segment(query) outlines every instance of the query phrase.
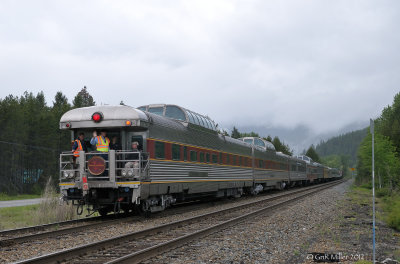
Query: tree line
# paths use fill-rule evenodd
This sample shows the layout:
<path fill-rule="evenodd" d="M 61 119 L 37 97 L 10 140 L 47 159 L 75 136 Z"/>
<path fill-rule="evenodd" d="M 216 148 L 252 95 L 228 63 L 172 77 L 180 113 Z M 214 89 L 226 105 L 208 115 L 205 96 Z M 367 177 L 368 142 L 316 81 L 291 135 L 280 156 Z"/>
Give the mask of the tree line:
<path fill-rule="evenodd" d="M 367 128 L 346 133 L 332 138 L 326 141 L 321 141 L 315 148 L 316 152 L 321 156 L 328 156 L 337 155 L 341 156 L 343 155 L 349 157 L 349 163 L 355 165 L 357 160 L 357 155 L 360 144 L 367 134 Z"/>
<path fill-rule="evenodd" d="M 400 122 L 400 93 L 395 95 L 395 96 L 392 104 L 384 108 L 381 114 L 374 122 L 375 130 L 374 137 L 375 169 L 376 181 L 375 183 L 378 189 L 382 189 L 390 194 L 400 191 Z M 367 135 L 361 143 L 358 149 L 357 176 L 355 181 L 359 184 L 371 183 L 372 167 L 372 135 L 368 129 Z"/>
<path fill-rule="evenodd" d="M 61 131 L 59 128 L 59 121 L 62 115 L 69 110 L 75 108 L 95 105 L 93 98 L 88 92 L 86 86 L 77 93 L 71 104 L 62 92 L 57 92 L 50 106 L 47 104 L 43 91 L 36 94 L 26 92 L 21 96 L 10 95 L 0 100 L 0 183 L 0 192 L 10 193 L 8 194 L 39 192 L 44 185 L 47 178 L 51 177 L 55 178 L 53 182 L 58 182 L 58 178 L 59 170 L 58 166 L 59 153 L 63 150 L 70 149 L 71 137 L 69 131 Z"/>

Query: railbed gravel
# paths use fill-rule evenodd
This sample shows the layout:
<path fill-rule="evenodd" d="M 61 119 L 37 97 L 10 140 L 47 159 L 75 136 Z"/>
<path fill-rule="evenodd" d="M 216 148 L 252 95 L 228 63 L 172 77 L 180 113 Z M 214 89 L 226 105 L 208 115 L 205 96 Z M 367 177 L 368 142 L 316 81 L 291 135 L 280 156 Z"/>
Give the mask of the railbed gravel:
<path fill-rule="evenodd" d="M 197 205 L 188 205 L 183 211 L 182 208 L 171 208 L 162 213 L 156 214 L 150 218 L 139 217 L 135 218 L 132 222 L 128 222 L 101 227 L 94 229 L 90 229 L 77 233 L 72 233 L 49 238 L 26 242 L 0 248 L 0 263 L 9 263 L 32 258 L 38 256 L 45 255 L 50 253 L 75 247 L 103 240 L 128 233 L 138 231 L 160 225 L 211 212 L 235 206 L 249 202 L 265 199 L 269 195 L 281 194 L 283 192 L 271 192 L 261 196 L 251 197 L 251 196 L 228 200 L 228 199 L 207 203 L 203 203 L 199 206 Z"/>
<path fill-rule="evenodd" d="M 344 195 L 351 183 L 352 182 L 348 181 L 341 184 L 295 202 L 273 211 L 267 215 L 261 215 L 252 219 L 220 232 L 212 234 L 199 240 L 194 241 L 185 246 L 176 249 L 143 262 L 144 264 L 155 263 L 196 263 L 200 264 L 207 263 L 283 263 L 292 263 L 292 256 L 303 254 L 307 251 L 309 244 L 315 237 L 320 236 L 318 229 L 318 225 L 329 219 L 330 214 L 336 207 L 339 200 L 343 199 Z"/>

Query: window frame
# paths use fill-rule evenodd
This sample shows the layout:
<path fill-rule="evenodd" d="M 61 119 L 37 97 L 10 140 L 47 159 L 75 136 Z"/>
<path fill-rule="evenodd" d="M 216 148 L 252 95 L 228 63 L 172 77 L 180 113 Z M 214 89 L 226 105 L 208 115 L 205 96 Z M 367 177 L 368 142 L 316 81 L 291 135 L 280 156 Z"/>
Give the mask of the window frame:
<path fill-rule="evenodd" d="M 166 158 L 165 151 L 166 147 L 165 149 L 165 142 L 157 141 L 155 141 L 155 146 L 154 144 L 155 150 L 155 158 L 158 159 L 164 159 Z M 161 153 L 159 147 L 161 147 L 162 145 L 162 156 L 159 156 L 157 155 Z"/>
<path fill-rule="evenodd" d="M 171 156 L 172 160 L 181 160 L 181 146 L 177 144 L 172 144 L 171 149 Z M 176 154 L 178 154 L 178 157 L 176 157 Z"/>

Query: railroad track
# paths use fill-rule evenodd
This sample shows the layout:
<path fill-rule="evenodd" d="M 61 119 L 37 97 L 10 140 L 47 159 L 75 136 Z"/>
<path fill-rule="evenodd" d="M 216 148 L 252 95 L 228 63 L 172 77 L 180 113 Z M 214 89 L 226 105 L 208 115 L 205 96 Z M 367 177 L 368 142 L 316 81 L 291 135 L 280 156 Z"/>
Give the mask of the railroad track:
<path fill-rule="evenodd" d="M 134 215 L 135 216 L 123 215 L 117 215 L 111 214 L 104 217 L 100 216 L 53 223 L 8 230 L 0 231 L 0 247 L 8 247 L 16 244 L 54 238 L 60 239 L 59 236 L 68 234 L 77 233 L 83 231 L 87 232 L 96 228 L 100 228 L 105 226 L 109 227 L 123 223 L 133 223 L 135 220 L 140 221 L 144 220 L 142 216 Z M 201 209 L 202 207 L 209 206 L 209 202 L 208 204 L 201 200 L 196 200 L 194 201 L 184 202 L 176 204 L 170 209 L 150 217 L 155 218 L 167 217 L 173 215 L 178 215 L 182 213 L 186 213 L 188 209 L 192 210 Z"/>
<path fill-rule="evenodd" d="M 136 263 L 151 258 L 169 250 L 183 245 L 191 241 L 221 230 L 255 216 L 283 206 L 302 198 L 344 182 L 342 179 L 341 181 L 305 188 L 268 197 L 264 199 L 209 213 L 135 232 L 130 233 L 105 240 L 57 252 L 18 262 L 17 263 L 111 263 Z"/>
<path fill-rule="evenodd" d="M 90 228 L 96 228 L 112 224 L 126 222 L 131 221 L 134 217 L 114 218 L 114 219 L 110 217 L 106 218 L 98 217 L 92 217 L 96 219 L 92 219 L 85 221 L 80 221 L 74 220 L 70 221 L 60 222 L 61 226 L 65 227 L 59 229 L 60 226 L 56 223 L 45 225 L 29 227 L 26 229 L 30 231 L 25 231 L 24 228 L 20 229 L 16 229 L 14 233 L 12 231 L 14 230 L 7 230 L 6 236 L 3 236 L 0 242 L 0 247 L 9 246 L 13 244 L 20 243 L 52 237 L 59 236 L 64 234 L 68 234 L 81 231 Z M 29 232 L 31 233 L 18 236 L 21 232 Z M 79 224 L 81 223 L 88 223 L 86 224 Z"/>
<path fill-rule="evenodd" d="M 41 232 L 45 232 L 51 230 L 58 229 L 61 227 L 66 227 L 75 225 L 83 223 L 89 223 L 103 220 L 105 219 L 100 216 L 96 217 L 94 217 L 78 219 L 58 222 L 34 226 L 30 226 L 21 228 L 5 230 L 0 231 L 0 244 L 1 246 L 1 241 L 13 238 L 18 237 L 18 235 L 21 235 L 29 233 L 28 235 Z"/>
<path fill-rule="evenodd" d="M 79 232 L 83 230 L 87 231 L 89 229 L 97 228 L 105 226 L 109 226 L 122 223 L 129 222 L 136 220 L 142 220 L 142 217 L 135 215 L 137 216 L 114 215 L 112 214 L 102 218 L 102 216 L 80 219 L 53 223 L 35 226 L 25 227 L 23 228 L 0 231 L 0 247 L 10 246 L 14 244 L 21 243 L 68 234 Z M 189 204 L 195 204 L 192 209 L 194 209 L 205 205 L 195 205 L 199 203 L 198 201 L 182 203 L 175 206 L 174 210 L 170 213 L 178 214 L 188 210 L 179 207 L 187 206 Z M 160 216 L 164 216 L 161 213 Z"/>

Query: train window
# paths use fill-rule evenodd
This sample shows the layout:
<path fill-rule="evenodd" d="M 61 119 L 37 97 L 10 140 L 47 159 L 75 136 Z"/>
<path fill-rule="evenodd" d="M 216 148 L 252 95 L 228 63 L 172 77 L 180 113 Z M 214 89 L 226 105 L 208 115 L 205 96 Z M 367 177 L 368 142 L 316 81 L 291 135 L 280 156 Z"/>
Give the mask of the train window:
<path fill-rule="evenodd" d="M 196 117 L 199 123 L 199 126 L 204 126 L 203 121 L 202 119 L 201 121 L 201 117 L 199 115 L 195 114 Z"/>
<path fill-rule="evenodd" d="M 146 111 L 146 107 L 138 107 L 140 108 L 136 108 L 142 111 Z"/>
<path fill-rule="evenodd" d="M 239 166 L 242 166 L 242 156 L 239 156 Z"/>
<path fill-rule="evenodd" d="M 208 121 L 206 118 L 202 117 L 201 116 L 204 126 L 205 127 L 211 129 L 209 126 Z"/>
<path fill-rule="evenodd" d="M 193 123 L 194 124 L 195 124 L 195 120 L 193 114 L 191 112 L 187 111 L 187 114 L 189 118 L 189 122 Z"/>
<path fill-rule="evenodd" d="M 219 163 L 222 164 L 222 154 L 220 151 L 219 156 Z"/>
<path fill-rule="evenodd" d="M 213 129 L 211 123 L 207 118 L 206 121 L 206 122 L 209 129 Z"/>
<path fill-rule="evenodd" d="M 296 165 L 292 164 L 291 166 L 291 170 L 294 171 L 296 171 L 297 170 Z"/>
<path fill-rule="evenodd" d="M 167 117 L 179 120 L 186 121 L 186 117 L 183 111 L 179 108 L 175 106 L 168 106 L 166 107 L 165 116 Z"/>
<path fill-rule="evenodd" d="M 185 145 L 183 148 L 183 153 L 184 159 L 186 162 L 187 158 L 187 148 Z"/>
<path fill-rule="evenodd" d="M 197 161 L 197 152 L 193 150 L 191 150 L 190 153 L 190 160 L 193 161 Z"/>
<path fill-rule="evenodd" d="M 232 161 L 233 165 L 236 165 L 237 159 L 235 158 L 238 158 L 234 155 L 232 155 Z"/>
<path fill-rule="evenodd" d="M 211 121 L 209 121 L 211 125 L 211 129 L 215 130 L 216 129 L 214 124 L 213 121 L 209 120 Z"/>
<path fill-rule="evenodd" d="M 226 154 L 226 164 L 230 165 L 228 164 L 230 164 L 230 155 L 228 154 Z"/>
<path fill-rule="evenodd" d="M 155 144 L 155 157 L 158 159 L 164 159 L 165 157 L 165 146 L 164 142 L 162 142 L 156 141 Z"/>
<path fill-rule="evenodd" d="M 263 160 L 259 160 L 259 168 L 263 168 Z"/>
<path fill-rule="evenodd" d="M 197 125 L 202 126 L 200 122 L 200 120 L 196 114 L 192 113 L 194 118 L 194 123 Z"/>
<path fill-rule="evenodd" d="M 209 163 L 210 161 L 210 154 L 208 153 L 206 153 L 206 162 Z"/>
<path fill-rule="evenodd" d="M 202 152 L 200 152 L 200 162 L 204 162 L 204 153 Z"/>
<path fill-rule="evenodd" d="M 214 163 L 218 163 L 218 158 L 217 154 L 212 154 L 212 162 Z"/>
<path fill-rule="evenodd" d="M 175 160 L 180 160 L 181 158 L 180 146 L 176 144 L 172 144 L 172 159 Z"/>
<path fill-rule="evenodd" d="M 253 139 L 244 139 L 244 142 L 251 144 L 253 144 Z"/>
<path fill-rule="evenodd" d="M 162 107 L 151 107 L 153 108 L 149 108 L 148 112 L 153 113 L 157 115 L 158 115 L 162 116 L 164 111 L 163 112 L 164 108 Z"/>
<path fill-rule="evenodd" d="M 258 146 L 265 147 L 265 145 L 263 141 L 257 138 L 254 139 L 254 144 Z"/>

